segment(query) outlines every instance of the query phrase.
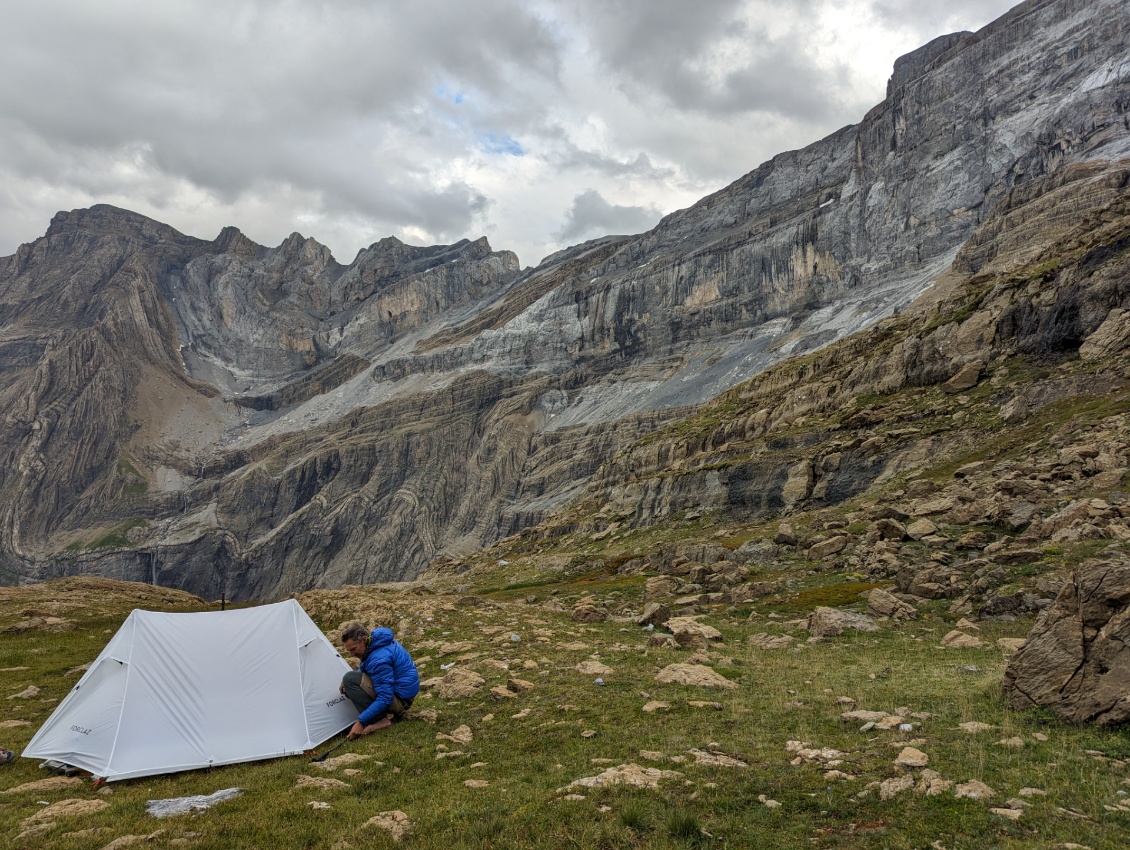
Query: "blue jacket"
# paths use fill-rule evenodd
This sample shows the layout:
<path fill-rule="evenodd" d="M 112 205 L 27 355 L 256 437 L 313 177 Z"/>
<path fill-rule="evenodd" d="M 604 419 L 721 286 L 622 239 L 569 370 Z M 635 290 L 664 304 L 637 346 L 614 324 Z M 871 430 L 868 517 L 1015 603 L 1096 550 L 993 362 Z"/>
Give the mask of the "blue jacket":
<path fill-rule="evenodd" d="M 384 716 L 392 703 L 394 695 L 403 700 L 413 699 L 418 693 L 420 688 L 419 677 L 414 661 L 402 645 L 396 641 L 391 629 L 382 627 L 372 630 L 369 648 L 360 661 L 359 669 L 370 677 L 376 695 L 373 703 L 361 713 L 358 719 L 362 724 L 367 725 Z"/>

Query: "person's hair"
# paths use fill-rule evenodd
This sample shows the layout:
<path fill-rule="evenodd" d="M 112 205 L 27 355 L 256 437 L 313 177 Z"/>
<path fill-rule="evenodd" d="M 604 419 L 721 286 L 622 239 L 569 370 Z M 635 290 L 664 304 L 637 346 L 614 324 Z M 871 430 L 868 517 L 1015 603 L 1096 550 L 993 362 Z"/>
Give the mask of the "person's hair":
<path fill-rule="evenodd" d="M 367 643 L 370 637 L 369 631 L 364 625 L 354 622 L 346 625 L 343 630 L 341 636 L 342 643 L 352 640 Z"/>

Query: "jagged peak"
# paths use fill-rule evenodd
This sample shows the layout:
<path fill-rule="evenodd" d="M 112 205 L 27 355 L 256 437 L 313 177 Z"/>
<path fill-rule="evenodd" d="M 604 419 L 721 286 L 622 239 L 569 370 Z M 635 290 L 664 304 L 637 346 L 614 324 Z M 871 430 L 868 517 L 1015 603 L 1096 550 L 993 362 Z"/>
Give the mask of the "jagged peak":
<path fill-rule="evenodd" d="M 227 226 L 222 229 L 220 233 L 212 243 L 218 253 L 229 253 L 244 256 L 254 256 L 265 249 L 244 234 L 236 226 Z"/>
<path fill-rule="evenodd" d="M 338 265 L 329 247 L 322 244 L 312 237 L 305 237 L 296 230 L 288 236 L 275 249 L 269 249 L 269 253 L 283 256 L 289 260 L 299 255 L 306 261 L 315 261 L 328 266 L 334 266 Z"/>

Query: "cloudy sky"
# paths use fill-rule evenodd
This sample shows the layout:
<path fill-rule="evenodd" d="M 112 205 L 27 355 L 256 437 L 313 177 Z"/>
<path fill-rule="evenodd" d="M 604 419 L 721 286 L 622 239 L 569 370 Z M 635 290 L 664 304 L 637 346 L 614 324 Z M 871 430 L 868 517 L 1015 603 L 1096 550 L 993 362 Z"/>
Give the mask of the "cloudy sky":
<path fill-rule="evenodd" d="M 262 244 L 275 245 L 295 230 L 329 245 L 340 262 L 351 262 L 357 250 L 389 234 L 416 245 L 487 236 L 494 247 L 515 250 L 526 266 L 552 251 L 601 234 L 639 232 L 785 150 L 801 147 L 859 118 L 882 99 L 894 59 L 943 33 L 978 29 L 1014 5 L 1011 0 L 170 0 L 4 0 L 0 13 L 0 256 L 43 234 L 54 212 L 108 202 L 148 215 L 207 240 L 231 223 Z"/>

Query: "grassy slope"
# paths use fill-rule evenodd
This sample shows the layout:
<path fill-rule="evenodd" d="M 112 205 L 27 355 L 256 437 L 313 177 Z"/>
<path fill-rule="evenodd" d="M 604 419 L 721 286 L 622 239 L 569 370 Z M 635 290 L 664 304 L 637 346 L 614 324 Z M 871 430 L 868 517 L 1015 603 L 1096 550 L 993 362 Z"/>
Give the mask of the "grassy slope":
<path fill-rule="evenodd" d="M 543 587 L 486 594 L 483 606 L 460 604 L 456 593 L 433 596 L 363 590 L 339 592 L 331 605 L 314 593 L 302 601 L 331 630 L 343 611 L 397 610 L 405 643 L 415 648 L 425 679 L 452 661 L 481 673 L 488 684 L 475 696 L 452 700 L 423 695 L 416 707 L 435 711 L 435 724 L 418 718 L 338 750 L 369 757 L 324 775 L 304 757 L 114 783 L 103 798 L 87 784 L 55 792 L 0 794 L 0 834 L 8 847 L 102 847 L 120 836 L 160 833 L 150 846 L 235 847 L 393 847 L 387 834 L 364 823 L 381 811 L 402 810 L 413 822 L 413 847 L 930 847 L 1052 847 L 1064 841 L 1100 848 L 1124 847 L 1130 813 L 1107 811 L 1125 790 L 1130 746 L 1119 731 L 1066 727 L 1039 712 L 1018 713 L 1006 709 L 996 691 L 1005 660 L 994 638 L 1024 635 L 1029 622 L 982 623 L 986 650 L 943 650 L 937 645 L 953 618 L 940 605 L 917 623 L 813 643 L 769 615 L 791 608 L 765 604 L 751 621 L 746 610 L 720 611 L 703 619 L 721 630 L 726 641 L 708 651 L 711 664 L 740 687 L 726 691 L 658 684 L 654 673 L 668 663 L 688 660 L 692 650 L 647 648 L 648 632 L 629 622 L 577 623 L 556 606 L 505 600 L 518 594 L 567 603 L 594 593 L 632 610 L 640 608 L 640 582 L 599 582 L 588 576 Z M 22 746 L 76 680 L 65 671 L 93 658 L 135 602 L 105 588 L 97 611 L 70 611 L 77 631 L 0 634 L 0 669 L 0 680 L 4 698 L 34 683 L 43 689 L 38 698 L 6 700 L 5 717 L 32 723 L 3 730 L 8 747 Z M 1045 789 L 1016 824 L 990 812 L 987 802 L 905 792 L 891 801 L 856 796 L 870 784 L 896 776 L 895 756 L 911 740 L 930 757 L 929 766 L 957 783 L 977 778 L 996 790 L 998 806 L 1027 786 Z M 566 800 L 561 787 L 626 762 L 681 772 L 652 791 L 615 787 L 579 790 L 585 800 Z M 204 813 L 157 821 L 144 813 L 146 800 L 208 793 L 228 787 L 244 788 L 244 795 Z M 95 815 L 61 820 L 45 833 L 18 840 L 23 820 L 63 798 L 102 798 L 111 805 Z M 913 731 L 859 731 L 860 723 L 843 723 L 838 697 L 852 697 L 863 710 L 928 712 L 927 719 L 905 716 Z M 842 750 L 848 779 L 826 779 L 821 764 L 791 765 L 790 739 Z M 748 633 L 767 630 L 798 635 L 795 650 L 761 651 L 744 642 Z M 0 771 L 0 788 L 8 789 L 45 776 L 32 760 L 20 760 Z M 11 593 L 0 619 L 4 629 L 35 605 L 37 588 Z M 744 761 L 749 768 L 696 766 L 689 749 L 713 750 Z M 511 676 L 531 681 L 533 690 L 499 702 L 486 690 Z M 351 787 L 335 791 L 294 788 L 298 775 L 342 778 Z M 599 687 L 575 665 L 596 658 L 612 669 Z M 435 739 L 464 723 L 475 735 L 468 745 Z M 153 598 L 141 604 L 173 611 L 204 605 Z M 994 725 L 973 735 L 956 728 L 970 719 Z M 471 640 L 472 648 L 443 656 L 445 642 Z M 644 714 L 648 700 L 666 701 L 671 708 Z M 664 761 L 647 761 L 640 751 L 664 753 Z M 487 780 L 486 788 L 465 787 L 467 779 Z M 761 794 L 782 804 L 774 809 L 758 801 Z M 692 707 L 687 701 L 717 702 L 721 707 Z M 1021 749 L 995 743 L 1018 736 Z M 463 755 L 437 759 L 442 747 Z"/>

